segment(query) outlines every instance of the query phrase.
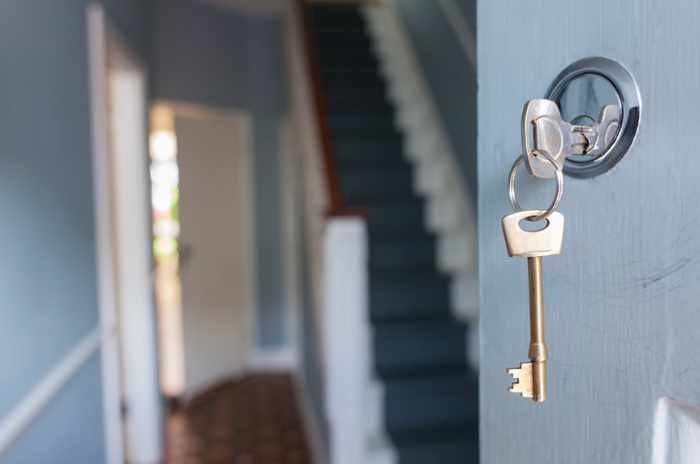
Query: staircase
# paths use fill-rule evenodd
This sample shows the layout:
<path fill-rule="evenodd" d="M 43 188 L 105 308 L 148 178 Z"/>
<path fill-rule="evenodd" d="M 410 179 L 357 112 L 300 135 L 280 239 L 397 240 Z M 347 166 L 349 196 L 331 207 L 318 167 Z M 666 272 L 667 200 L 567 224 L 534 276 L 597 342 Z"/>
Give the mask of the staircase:
<path fill-rule="evenodd" d="M 385 85 L 379 72 L 363 17 L 356 6 L 318 5 L 311 8 L 312 25 L 318 50 L 322 85 L 336 159 L 340 173 L 341 189 L 346 206 L 366 210 L 369 240 L 370 312 L 373 343 L 374 369 L 384 385 L 384 426 L 396 451 L 400 464 L 425 464 L 478 463 L 478 385 L 476 373 L 466 366 L 466 326 L 452 318 L 448 293 L 448 279 L 436 268 L 436 238 L 425 228 L 424 200 L 414 193 L 412 168 L 403 155 L 403 137 L 394 125 L 395 111 L 387 99 Z"/>

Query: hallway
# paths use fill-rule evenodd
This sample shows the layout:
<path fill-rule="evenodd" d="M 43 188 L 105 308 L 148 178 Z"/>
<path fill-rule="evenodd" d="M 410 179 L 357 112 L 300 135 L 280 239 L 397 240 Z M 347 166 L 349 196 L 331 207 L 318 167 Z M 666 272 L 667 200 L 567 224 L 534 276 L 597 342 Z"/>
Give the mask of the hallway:
<path fill-rule="evenodd" d="M 311 464 L 310 454 L 301 416 L 297 405 L 292 378 L 285 374 L 253 374 L 240 379 L 219 384 L 193 399 L 181 409 L 170 414 L 166 431 L 166 464 Z"/>

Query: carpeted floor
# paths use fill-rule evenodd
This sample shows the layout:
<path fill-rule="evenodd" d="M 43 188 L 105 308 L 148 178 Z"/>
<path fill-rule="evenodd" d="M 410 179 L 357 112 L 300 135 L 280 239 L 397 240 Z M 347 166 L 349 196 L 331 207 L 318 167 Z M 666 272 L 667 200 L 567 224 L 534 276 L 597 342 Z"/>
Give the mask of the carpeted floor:
<path fill-rule="evenodd" d="M 298 408 L 291 377 L 287 375 L 258 374 L 219 385 L 192 399 L 187 405 L 172 413 L 167 422 L 167 439 L 166 464 L 312 464 L 300 412 Z"/>

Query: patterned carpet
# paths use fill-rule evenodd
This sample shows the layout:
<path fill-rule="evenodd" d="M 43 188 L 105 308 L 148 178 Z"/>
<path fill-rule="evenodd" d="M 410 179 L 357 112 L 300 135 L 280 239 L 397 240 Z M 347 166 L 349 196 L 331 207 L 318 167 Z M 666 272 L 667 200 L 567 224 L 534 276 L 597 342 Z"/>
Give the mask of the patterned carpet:
<path fill-rule="evenodd" d="M 287 375 L 258 374 L 218 385 L 198 396 L 177 411 L 173 412 L 168 419 L 166 435 L 167 445 L 166 464 L 312 464 L 300 412 L 298 409 L 291 377 Z"/>

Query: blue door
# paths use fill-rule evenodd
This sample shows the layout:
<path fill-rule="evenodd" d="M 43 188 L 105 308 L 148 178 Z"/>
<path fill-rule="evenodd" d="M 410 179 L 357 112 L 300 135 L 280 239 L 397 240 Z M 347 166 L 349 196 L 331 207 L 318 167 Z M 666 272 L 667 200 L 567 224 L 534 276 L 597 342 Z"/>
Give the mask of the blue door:
<path fill-rule="evenodd" d="M 698 437 L 693 417 L 700 402 L 700 198 L 700 49 L 697 44 L 700 3 L 689 0 L 613 2 L 607 0 L 530 2 L 514 1 L 481 1 L 478 5 L 478 180 L 481 365 L 481 462 L 491 464 L 509 463 L 534 464 L 700 462 L 687 435 Z M 526 261 L 507 257 L 499 220 L 511 211 L 506 194 L 506 177 L 521 148 L 521 109 L 526 100 L 544 97 L 555 77 L 572 62 L 591 56 L 609 57 L 625 66 L 636 79 L 642 102 L 641 124 L 635 143 L 619 162 L 605 173 L 585 178 L 565 177 L 565 193 L 560 208 L 566 219 L 562 256 L 544 258 L 545 333 L 549 348 L 549 399 L 538 404 L 507 392 L 511 381 L 505 370 L 526 360 L 529 339 Z M 537 178 L 518 186 L 523 205 L 542 209 L 549 200 L 554 182 Z"/>

